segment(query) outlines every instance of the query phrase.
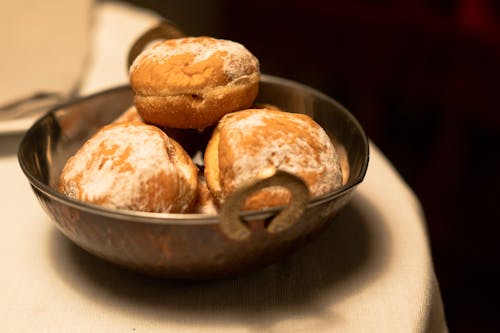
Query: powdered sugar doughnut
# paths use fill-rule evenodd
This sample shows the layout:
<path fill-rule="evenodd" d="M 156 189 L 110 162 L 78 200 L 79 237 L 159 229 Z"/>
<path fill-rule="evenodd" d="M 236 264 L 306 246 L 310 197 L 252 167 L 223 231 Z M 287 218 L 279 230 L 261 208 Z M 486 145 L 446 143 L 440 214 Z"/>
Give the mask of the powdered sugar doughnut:
<path fill-rule="evenodd" d="M 218 124 L 206 149 L 204 158 L 205 168 L 205 175 L 208 187 L 219 205 L 223 203 L 226 197 L 236 189 L 261 177 L 263 172 L 267 173 L 271 170 L 282 170 L 299 176 L 308 186 L 311 196 L 318 196 L 329 192 L 342 184 L 342 172 L 337 153 L 328 135 L 313 119 L 306 115 L 267 109 L 250 109 L 225 115 Z M 246 202 L 244 209 L 254 209 L 286 204 L 290 197 L 289 192 L 281 187 L 265 189 L 251 196 Z"/>
<path fill-rule="evenodd" d="M 260 73 L 258 60 L 242 45 L 232 41 L 207 37 L 187 37 L 162 41 L 145 50 L 135 59 L 130 68 L 130 82 L 135 94 L 134 103 L 140 115 L 146 122 L 163 127 L 178 128 L 194 128 L 201 129 L 214 124 L 226 113 L 251 107 L 258 92 Z"/>
<path fill-rule="evenodd" d="M 137 122 L 141 122 L 141 123 L 145 122 L 143 120 L 138 113 L 135 107 L 136 106 L 132 106 L 128 108 L 113 121 L 113 123 Z"/>
<path fill-rule="evenodd" d="M 172 140 L 158 128 L 154 126 L 136 122 L 125 122 L 112 124 L 104 127 L 92 137 L 79 149 L 75 155 L 69 158 L 60 176 L 59 190 L 69 197 L 86 202 L 110 208 L 152 212 L 175 213 L 188 212 L 193 206 L 197 196 L 198 181 L 197 170 L 192 161 L 179 144 Z"/>

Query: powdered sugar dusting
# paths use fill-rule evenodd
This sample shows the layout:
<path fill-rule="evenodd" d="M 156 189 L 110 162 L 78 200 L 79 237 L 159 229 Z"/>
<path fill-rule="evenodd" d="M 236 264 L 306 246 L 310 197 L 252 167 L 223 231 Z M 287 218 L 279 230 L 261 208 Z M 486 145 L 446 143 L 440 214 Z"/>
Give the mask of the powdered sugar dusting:
<path fill-rule="evenodd" d="M 69 189 L 66 194 L 72 197 L 88 202 L 100 204 L 109 208 L 116 208 L 140 210 L 146 210 L 150 203 L 144 197 L 144 191 L 155 185 L 150 182 L 163 175 L 176 178 L 177 173 L 173 165 L 168 162 L 167 152 L 165 148 L 167 138 L 156 131 L 152 131 L 149 125 L 136 125 L 124 124 L 110 126 L 99 132 L 91 139 L 87 141 L 74 157 L 69 160 L 64 170 L 61 179 L 61 184 L 66 184 Z M 157 199 L 158 205 L 154 210 L 160 212 L 169 212 L 172 205 Z"/>
<path fill-rule="evenodd" d="M 151 61 L 158 64 L 164 63 L 174 56 L 184 54 L 190 54 L 194 55 L 193 63 L 200 62 L 210 58 L 218 52 L 222 57 L 223 61 L 223 69 L 226 75 L 232 80 L 248 75 L 250 69 L 259 68 L 258 60 L 242 45 L 236 42 L 222 39 L 217 39 L 206 37 L 187 37 L 160 42 L 145 50 L 136 58 L 130 68 L 130 74 L 134 71 L 145 61 Z"/>
<path fill-rule="evenodd" d="M 337 153 L 330 139 L 324 130 L 319 126 L 313 126 L 302 117 L 295 117 L 291 114 L 280 112 L 271 112 L 264 110 L 252 110 L 239 118 L 238 113 L 226 117 L 222 122 L 226 132 L 225 138 L 230 151 L 234 152 L 235 158 L 232 168 L 234 186 L 238 187 L 255 178 L 259 171 L 271 165 L 278 169 L 307 178 L 314 174 L 314 181 L 308 184 L 311 194 L 315 196 L 323 194 L 340 185 L 342 180 L 342 174 Z M 252 140 L 247 139 L 254 136 Z"/>

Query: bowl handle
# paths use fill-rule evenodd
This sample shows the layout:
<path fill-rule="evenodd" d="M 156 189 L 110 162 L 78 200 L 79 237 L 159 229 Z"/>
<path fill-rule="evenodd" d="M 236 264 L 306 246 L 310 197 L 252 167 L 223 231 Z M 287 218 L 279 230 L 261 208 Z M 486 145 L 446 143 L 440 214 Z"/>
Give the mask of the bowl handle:
<path fill-rule="evenodd" d="M 146 45 L 155 40 L 163 40 L 184 37 L 185 35 L 176 25 L 166 19 L 162 19 L 159 23 L 153 26 L 141 34 L 135 41 L 130 49 L 128 54 L 127 69 L 128 70 L 137 56 L 143 51 Z"/>
<path fill-rule="evenodd" d="M 222 232 L 231 239 L 241 241 L 247 239 L 251 233 L 250 229 L 244 224 L 240 218 L 240 209 L 248 196 L 257 191 L 270 186 L 280 186 L 285 187 L 291 191 L 291 198 L 290 203 L 286 206 L 275 216 L 267 227 L 267 231 L 272 234 L 278 233 L 287 229 L 293 225 L 300 219 L 306 208 L 307 203 L 309 199 L 309 191 L 307 186 L 300 177 L 287 172 L 278 170 L 271 176 L 267 178 L 261 179 L 247 186 L 244 186 L 229 195 L 222 206 L 220 214 L 220 224 Z"/>

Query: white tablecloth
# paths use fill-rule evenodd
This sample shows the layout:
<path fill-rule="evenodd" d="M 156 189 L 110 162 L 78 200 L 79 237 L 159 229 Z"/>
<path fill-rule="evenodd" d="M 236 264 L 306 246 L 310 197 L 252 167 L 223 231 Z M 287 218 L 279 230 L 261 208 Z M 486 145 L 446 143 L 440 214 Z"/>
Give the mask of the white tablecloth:
<path fill-rule="evenodd" d="M 184 283 L 152 279 L 123 271 L 93 257 L 75 246 L 60 233 L 39 206 L 17 162 L 15 154 L 20 137 L 1 137 L 0 166 L 2 228 L 0 233 L 1 279 L 0 283 L 2 331 L 9 332 L 291 332 L 446 332 L 446 325 L 425 229 L 425 221 L 418 201 L 379 150 L 372 144 L 370 165 L 365 180 L 358 188 L 352 202 L 332 223 L 324 233 L 293 255 L 278 263 L 250 274 L 222 281 Z"/>
<path fill-rule="evenodd" d="M 371 143 L 370 165 L 365 180 L 358 188 L 350 205 L 336 218 L 325 232 L 295 253 L 276 264 L 249 274 L 221 281 L 179 282 L 153 279 L 118 269 L 88 254 L 74 245 L 59 232 L 38 204 L 18 164 L 16 154 L 21 135 L 0 135 L 0 204 L 2 219 L 0 238 L 0 296 L 0 314 L 3 332 L 316 332 L 446 332 L 447 328 L 427 237 L 425 221 L 419 201 L 377 147 Z M 103 42 L 103 36 L 121 31 L 116 24 L 140 32 L 155 19 L 153 15 L 115 4 L 98 5 L 97 28 L 93 36 L 93 45 L 101 51 L 94 56 L 82 87 L 83 94 L 106 88 L 126 81 L 125 58 L 113 66 L 109 50 L 126 50 L 128 41 L 124 37 L 114 46 Z M 137 36 L 129 33 L 130 41 Z"/>

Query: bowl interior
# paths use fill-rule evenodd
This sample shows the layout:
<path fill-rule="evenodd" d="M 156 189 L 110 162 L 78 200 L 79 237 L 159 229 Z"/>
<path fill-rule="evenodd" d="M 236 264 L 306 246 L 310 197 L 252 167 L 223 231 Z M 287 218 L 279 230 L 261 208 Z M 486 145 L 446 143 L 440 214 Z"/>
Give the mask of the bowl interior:
<path fill-rule="evenodd" d="M 75 153 L 87 139 L 103 126 L 111 122 L 132 105 L 133 94 L 129 86 L 123 86 L 79 99 L 50 111 L 38 120 L 26 133 L 20 145 L 18 156 L 21 167 L 31 184 L 38 190 L 58 201 L 105 213 L 108 209 L 76 202 L 58 193 L 56 189 L 60 173 L 68 158 Z M 310 204 L 314 205 L 318 201 L 330 200 L 350 190 L 363 180 L 368 164 L 368 140 L 361 126 L 347 110 L 333 99 L 311 88 L 295 82 L 263 74 L 257 102 L 272 104 L 286 111 L 308 114 L 324 128 L 331 138 L 338 151 L 344 154 L 349 173 L 346 183 L 340 188 L 319 198 L 312 200 Z M 161 214 L 151 213 L 143 214 L 139 212 L 134 217 L 152 218 L 168 215 L 172 216 L 181 214 Z M 197 219 L 196 214 L 183 215 L 183 219 Z M 216 221 L 216 217 L 205 217 L 204 220 Z"/>

